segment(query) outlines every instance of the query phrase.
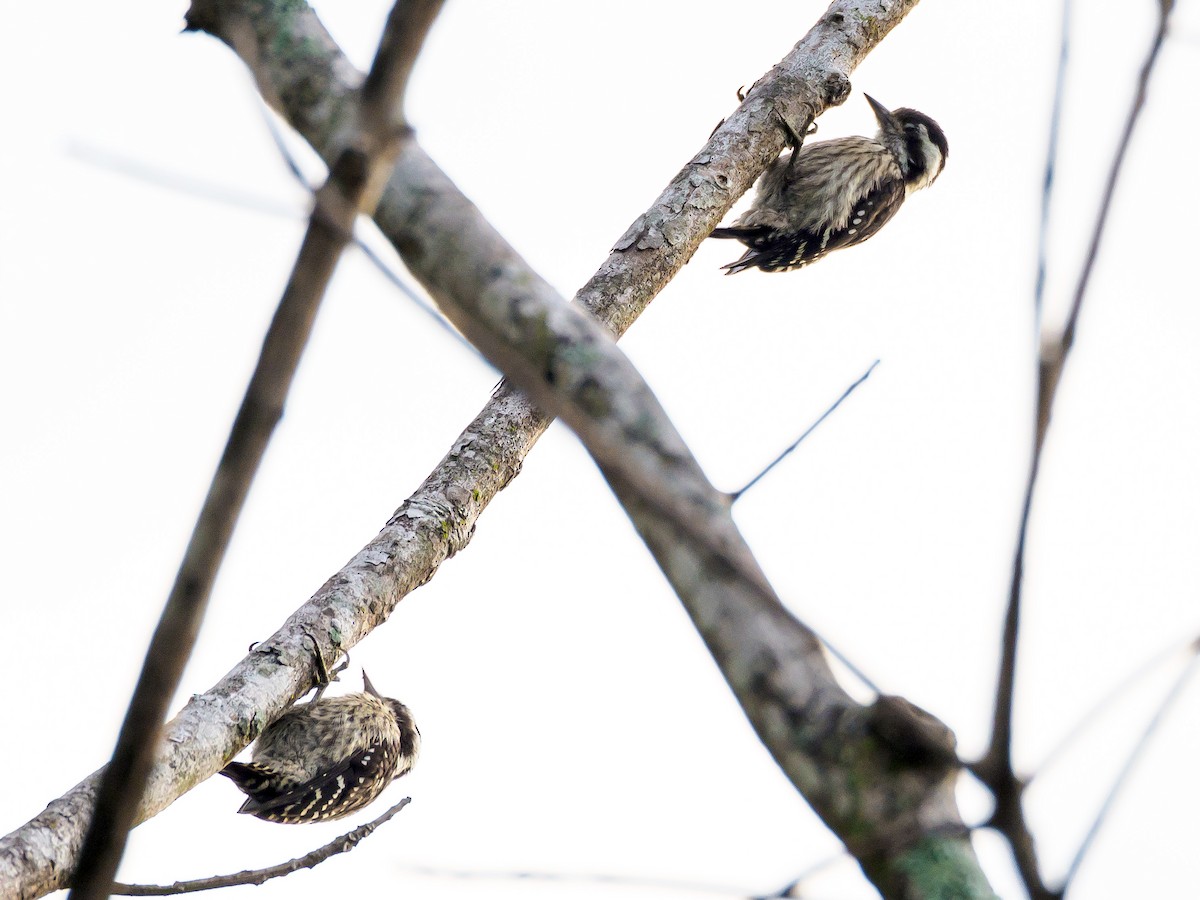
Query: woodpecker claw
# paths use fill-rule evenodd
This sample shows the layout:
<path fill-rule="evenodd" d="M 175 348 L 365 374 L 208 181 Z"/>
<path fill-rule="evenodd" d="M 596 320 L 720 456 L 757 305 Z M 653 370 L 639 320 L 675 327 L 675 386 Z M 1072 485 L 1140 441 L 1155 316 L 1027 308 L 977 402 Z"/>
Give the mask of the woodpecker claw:
<path fill-rule="evenodd" d="M 777 108 L 773 109 L 783 128 L 788 145 L 791 151 L 787 163 L 789 175 L 793 165 L 799 156 L 804 140 Z M 805 137 L 815 134 L 817 130 L 817 124 L 814 120 L 805 131 Z"/>
<path fill-rule="evenodd" d="M 349 667 L 350 661 L 348 653 L 344 654 L 344 661 L 330 672 L 325 661 L 319 644 L 315 638 L 310 632 L 306 631 L 305 636 L 312 645 L 312 650 L 317 672 L 316 693 L 310 702 L 315 703 L 320 700 L 326 688 L 333 682 L 338 680 L 338 675 Z"/>
<path fill-rule="evenodd" d="M 339 680 L 337 676 L 342 672 L 348 669 L 350 665 L 350 658 L 348 653 L 344 653 L 344 658 L 341 664 L 336 666 L 331 674 L 332 674 L 332 681 L 336 681 Z"/>
<path fill-rule="evenodd" d="M 793 158 L 800 149 L 803 143 L 803 139 L 795 130 L 792 126 L 778 109 L 772 109 L 779 120 L 784 131 L 789 146 L 793 152 Z M 806 136 L 814 132 L 816 128 L 811 128 L 806 131 Z M 815 122 L 811 124 L 815 126 Z"/>

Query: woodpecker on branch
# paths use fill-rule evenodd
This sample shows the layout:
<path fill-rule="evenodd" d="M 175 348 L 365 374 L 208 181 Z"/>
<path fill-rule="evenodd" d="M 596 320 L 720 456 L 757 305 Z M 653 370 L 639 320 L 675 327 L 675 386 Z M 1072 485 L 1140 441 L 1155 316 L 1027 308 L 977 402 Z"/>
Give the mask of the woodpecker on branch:
<path fill-rule="evenodd" d="M 866 94 L 880 127 L 875 137 L 843 137 L 800 147 L 800 140 L 785 123 L 793 149 L 772 163 L 760 180 L 753 204 L 731 227 L 715 228 L 710 237 L 739 240 L 749 248 L 739 259 L 722 267 L 731 275 L 755 267 L 768 272 L 791 271 L 817 261 L 830 252 L 859 244 L 874 235 L 893 217 L 908 195 L 933 183 L 943 170 L 949 150 L 944 132 L 932 118 L 911 108 L 890 110 Z"/>
<path fill-rule="evenodd" d="M 295 824 L 334 820 L 351 814 L 372 802 L 393 780 L 407 773 L 416 761 L 421 737 L 411 713 L 401 702 L 381 696 L 363 672 L 364 691 L 303 704 L 288 709 L 261 734 L 255 745 L 250 763 L 230 762 L 220 773 L 230 778 L 248 797 L 237 812 L 280 823 Z"/>

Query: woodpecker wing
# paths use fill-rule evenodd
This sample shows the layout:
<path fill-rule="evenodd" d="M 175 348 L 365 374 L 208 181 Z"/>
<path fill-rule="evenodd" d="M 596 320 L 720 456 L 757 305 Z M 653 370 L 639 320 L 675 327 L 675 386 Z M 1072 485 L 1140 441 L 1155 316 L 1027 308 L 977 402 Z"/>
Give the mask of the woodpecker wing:
<path fill-rule="evenodd" d="M 280 791 L 265 790 L 249 796 L 238 811 L 272 822 L 294 824 L 334 820 L 345 816 L 369 804 L 391 780 L 398 760 L 397 748 L 390 741 L 366 747 L 311 779 Z"/>
<path fill-rule="evenodd" d="M 768 272 L 782 272 L 801 268 L 822 258 L 830 252 L 859 244 L 876 234 L 895 214 L 905 197 L 905 187 L 902 178 L 887 178 L 877 183 L 854 204 L 849 218 L 844 226 L 815 230 L 783 231 L 765 226 L 749 226 L 714 229 L 712 237 L 740 239 L 749 248 L 742 257 L 722 267 L 730 275 L 755 267 Z"/>
<path fill-rule="evenodd" d="M 887 178 L 877 183 L 854 205 L 848 223 L 842 228 L 830 229 L 825 238 L 825 245 L 820 255 L 862 243 L 875 234 L 895 215 L 907 195 L 903 178 Z"/>

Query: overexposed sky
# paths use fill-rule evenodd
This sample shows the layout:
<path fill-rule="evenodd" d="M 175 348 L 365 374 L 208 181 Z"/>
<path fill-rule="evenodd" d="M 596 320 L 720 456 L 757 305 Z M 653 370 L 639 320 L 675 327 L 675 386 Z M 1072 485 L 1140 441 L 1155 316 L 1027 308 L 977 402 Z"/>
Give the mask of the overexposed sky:
<path fill-rule="evenodd" d="M 0 224 L 0 418 L 4 423 L 0 564 L 7 575 L 3 821 L 8 833 L 106 760 L 174 572 L 301 238 L 307 197 L 282 166 L 241 63 L 212 37 L 179 34 L 187 4 L 131 1 L 116 5 L 8 3 L 5 132 L 0 155 L 7 182 Z M 951 145 L 946 172 L 872 242 L 794 274 L 720 274 L 738 250 L 726 241 L 704 246 L 622 341 L 718 487 L 738 488 L 878 357 L 873 377 L 787 462 L 738 503 L 736 518 L 781 597 L 882 685 L 944 718 L 970 757 L 987 742 L 997 647 L 1031 428 L 1033 257 L 1058 30 L 1057 3 L 925 2 L 855 72 L 852 98 L 820 119 L 819 139 L 874 130 L 863 90 L 892 106 L 915 106 L 941 122 Z M 349 856 L 256 889 L 256 898 L 394 894 L 410 898 L 743 896 L 775 890 L 838 848 L 759 745 L 669 588 L 574 436 L 556 424 L 481 520 L 474 541 L 352 654 L 353 668 L 414 708 L 425 742 L 417 769 L 354 820 L 293 829 L 234 815 L 241 796 L 222 778 L 203 784 L 134 834 L 120 878 L 163 883 L 265 865 L 303 854 L 410 793 L 414 803 Z M 1017 715 L 1017 760 L 1033 769 L 1092 702 L 1148 657 L 1197 633 L 1200 572 L 1200 294 L 1192 272 L 1196 230 L 1194 168 L 1200 17 L 1184 3 L 1150 90 L 1056 410 L 1032 525 Z M 825 3 L 449 2 L 430 39 L 409 91 L 409 113 L 427 150 L 531 263 L 569 297 L 752 83 L 807 31 Z M 497 376 L 404 300 L 358 252 L 342 263 L 220 579 L 176 704 L 210 687 L 375 534 L 485 402 Z M 1157 4 L 1077 3 L 1047 299 L 1050 322 L 1064 314 Z M 1199 879 L 1193 812 L 1200 798 L 1200 689 L 1193 685 L 1157 737 L 1080 875 L 1072 897 L 1187 896 Z M 1038 779 L 1028 803 L 1050 876 L 1062 873 L 1118 765 L 1173 673 L 1164 669 Z M 324 22 L 359 66 L 368 66 L 388 2 L 317 3 Z M 811 886 L 816 900 L 874 896 L 845 859 Z M 977 846 L 998 892 L 1021 896 L 999 840 L 982 833 Z M 100 156 L 214 187 L 206 198 L 121 174 Z M 969 821 L 986 816 L 984 793 L 967 781 L 960 797 Z M 523 870 L 563 876 L 554 882 L 489 877 Z M 577 880 L 585 873 L 634 879 L 634 886 Z M 216 189 L 256 198 L 251 209 L 217 197 Z"/>

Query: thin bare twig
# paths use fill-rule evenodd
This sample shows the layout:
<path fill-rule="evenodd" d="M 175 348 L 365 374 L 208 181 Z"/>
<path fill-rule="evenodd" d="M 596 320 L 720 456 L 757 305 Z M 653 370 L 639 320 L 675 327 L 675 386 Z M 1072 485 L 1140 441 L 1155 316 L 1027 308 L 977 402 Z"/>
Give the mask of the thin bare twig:
<path fill-rule="evenodd" d="M 1053 97 L 1042 196 L 1041 212 L 1037 240 L 1037 264 L 1034 297 L 1035 323 L 1035 334 L 1041 333 L 1042 315 L 1047 262 L 1050 212 L 1058 153 L 1058 145 L 1070 45 L 1071 0 L 1062 0 L 1060 50 Z"/>
<path fill-rule="evenodd" d="M 850 384 L 834 403 L 829 407 L 791 444 L 770 463 L 740 489 L 729 494 L 730 502 L 735 502 L 739 499 L 777 465 L 796 449 L 824 420 L 836 410 L 847 397 L 869 377 L 881 360 L 876 359 L 857 380 Z"/>
<path fill-rule="evenodd" d="M 413 59 L 441 4 L 440 0 L 400 0 L 390 14 L 373 67 L 362 89 L 358 130 L 331 169 L 330 178 L 317 194 L 311 220 L 295 265 L 264 342 L 263 348 L 151 643 L 111 761 L 100 781 L 93 813 L 71 882 L 71 900 L 102 900 L 108 896 L 144 791 L 164 718 L 194 644 L 212 588 L 235 525 L 284 404 L 326 288 L 361 207 L 373 211 L 397 150 L 401 117 L 400 102 Z"/>
<path fill-rule="evenodd" d="M 241 190 L 135 158 L 125 153 L 111 150 L 79 140 L 72 140 L 65 147 L 66 154 L 83 163 L 173 192 L 224 205 L 232 206 L 258 213 L 295 220 L 307 219 L 307 215 L 294 204 L 265 195 Z"/>
<path fill-rule="evenodd" d="M 176 882 L 170 885 L 114 884 L 111 893 L 129 896 L 166 896 L 241 885 L 260 885 L 269 880 L 288 875 L 303 868 L 312 868 L 333 856 L 351 851 L 359 843 L 411 802 L 411 798 L 406 797 L 375 819 L 298 858 L 274 866 L 208 878 Z"/>
<path fill-rule="evenodd" d="M 293 206 L 266 196 L 232 189 L 226 186 L 135 159 L 129 156 L 78 142 L 72 142 L 67 149 L 68 153 L 83 162 L 168 190 L 210 201 L 238 207 L 259 213 L 291 219 L 308 219 L 308 215 Z M 457 343 L 490 369 L 496 371 L 483 355 L 453 327 L 429 301 L 404 280 L 395 268 L 358 235 L 361 222 L 356 224 L 352 238 L 353 244 L 388 281 Z M 315 192 L 317 186 L 309 185 L 294 156 L 284 142 L 268 110 L 264 106 L 264 119 L 290 173 L 309 192 Z"/>
<path fill-rule="evenodd" d="M 644 888 L 754 900 L 776 900 L 801 896 L 794 892 L 808 879 L 837 863 L 849 861 L 851 857 L 843 850 L 815 863 L 783 887 L 768 894 L 752 894 L 736 887 L 666 878 L 654 878 L 605 873 L 576 873 L 514 869 L 502 870 L 471 870 L 420 866 L 404 867 L 404 871 L 427 878 L 491 881 L 523 881 L 565 884 L 592 884 L 615 888 Z"/>
<path fill-rule="evenodd" d="M 968 767 L 994 795 L 994 809 L 986 824 L 1001 833 L 1009 843 L 1020 876 L 1032 900 L 1053 900 L 1056 896 L 1042 880 L 1033 834 L 1025 818 L 1022 801 L 1025 784 L 1016 774 L 1012 761 L 1012 720 L 1016 670 L 1016 655 L 1025 549 L 1032 493 L 1040 461 L 1040 443 L 1033 457 L 1024 498 L 1008 606 L 1005 617 L 991 743 L 985 757 Z"/>
<path fill-rule="evenodd" d="M 1033 451 L 1023 502 L 1007 610 L 1005 618 L 991 740 L 985 756 L 970 768 L 993 793 L 996 807 L 988 824 L 1000 831 L 1010 843 L 1022 880 L 1034 900 L 1061 896 L 1048 888 L 1040 874 L 1033 836 L 1023 813 L 1022 796 L 1025 786 L 1014 770 L 1012 760 L 1012 725 L 1022 587 L 1031 505 L 1052 410 L 1064 367 L 1074 341 L 1080 313 L 1100 247 L 1116 187 L 1135 128 L 1146 99 L 1149 81 L 1166 35 L 1173 0 L 1159 0 L 1160 14 L 1157 31 L 1140 73 L 1134 97 L 1112 163 L 1086 255 L 1066 322 L 1057 339 L 1043 338 L 1038 356 L 1037 409 Z M 1051 191 L 1053 183 L 1048 177 L 1044 190 Z M 1068 40 L 1065 27 L 1062 41 Z"/>
<path fill-rule="evenodd" d="M 1139 118 L 1147 98 L 1149 83 L 1168 32 L 1170 15 L 1175 5 L 1174 0 L 1159 0 L 1159 20 L 1151 45 L 1139 74 L 1135 93 L 1106 183 L 1099 212 L 1072 304 L 1060 342 L 1062 350 L 1055 356 L 1060 374 L 1067 354 L 1073 343 L 1080 311 L 1098 254 L 1119 177 Z"/>
<path fill-rule="evenodd" d="M 1078 871 L 1108 815 L 1113 807 L 1120 792 L 1142 756 L 1152 737 L 1178 699 L 1200 663 L 1200 655 L 1193 655 L 1192 659 L 1180 674 L 1146 726 L 1115 779 L 1069 866 L 1058 893 L 1065 897 Z"/>
<path fill-rule="evenodd" d="M 705 894 L 721 897 L 737 898 L 746 896 L 746 892 L 737 888 L 677 879 L 588 872 L 577 873 L 518 869 L 496 870 L 479 870 L 457 869 L 429 866 L 404 867 L 403 871 L 425 878 L 470 881 L 506 881 L 537 882 L 564 885 L 592 885 L 613 888 L 648 888 L 654 890 L 677 892 L 686 892 L 690 895 Z"/>
<path fill-rule="evenodd" d="M 1108 709 L 1118 697 L 1170 660 L 1181 655 L 1193 657 L 1200 652 L 1200 636 L 1181 644 L 1175 644 L 1157 654 L 1139 666 L 1107 692 L 1082 714 L 1048 753 L 1044 756 L 1034 772 L 1026 780 L 1026 788 L 1036 779 L 1043 777 L 1045 772 L 1054 766 L 1068 748 L 1074 744 Z"/>
<path fill-rule="evenodd" d="M 777 465 L 795 450 L 827 417 L 833 413 L 850 394 L 868 378 L 880 361 L 876 359 L 859 378 L 847 387 L 835 402 L 829 407 L 789 446 L 739 490 L 728 494 L 729 501 L 732 505 Z M 814 633 L 828 652 L 865 686 L 877 695 L 884 693 L 876 682 L 866 674 L 864 670 L 834 644 L 814 630 Z"/>

